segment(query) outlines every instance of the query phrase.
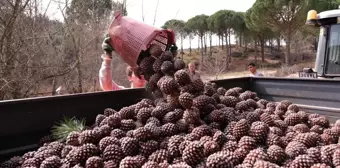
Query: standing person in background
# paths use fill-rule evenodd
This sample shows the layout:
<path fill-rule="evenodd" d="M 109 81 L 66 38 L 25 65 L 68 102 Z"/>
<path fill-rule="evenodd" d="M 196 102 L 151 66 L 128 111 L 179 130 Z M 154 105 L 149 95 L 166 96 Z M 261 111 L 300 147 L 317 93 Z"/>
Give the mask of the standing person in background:
<path fill-rule="evenodd" d="M 250 63 L 249 65 L 248 63 L 248 68 L 251 74 L 249 76 L 255 77 L 258 76 L 265 76 L 263 74 L 257 71 L 256 66 L 254 63 Z"/>
<path fill-rule="evenodd" d="M 191 80 L 193 80 L 200 79 L 200 75 L 195 69 L 195 62 L 190 62 L 188 65 L 189 70 L 189 74 L 191 78 Z"/>
<path fill-rule="evenodd" d="M 99 80 L 101 89 L 105 91 L 109 91 L 116 90 L 125 89 L 125 87 L 117 84 L 112 80 L 112 53 L 114 50 L 113 48 L 109 43 L 110 38 L 107 34 L 102 44 L 102 49 L 106 52 L 101 57 L 103 61 L 101 67 L 99 71 Z M 134 73 L 133 74 L 132 68 L 128 66 L 126 70 L 127 77 L 130 82 L 130 88 L 140 88 L 145 86 L 146 81 L 142 75 L 140 80 Z"/>

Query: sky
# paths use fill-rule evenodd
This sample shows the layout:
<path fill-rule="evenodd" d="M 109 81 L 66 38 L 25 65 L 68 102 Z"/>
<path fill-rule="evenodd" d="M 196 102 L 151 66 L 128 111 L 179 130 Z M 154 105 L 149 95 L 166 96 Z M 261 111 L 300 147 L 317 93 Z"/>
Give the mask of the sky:
<path fill-rule="evenodd" d="M 170 0 L 172 1 L 164 0 L 159 0 L 156 17 L 156 21 L 154 26 L 161 27 L 167 20 L 174 19 L 178 19 L 186 21 L 192 17 L 202 14 L 211 15 L 219 10 L 225 9 L 237 11 L 244 12 L 250 8 L 256 0 L 208 0 L 210 1 L 202 0 Z M 133 18 L 142 22 L 142 5 L 144 10 L 144 23 L 151 25 L 153 25 L 155 13 L 156 8 L 158 0 L 144 0 L 142 4 L 142 0 L 127 0 L 127 6 L 128 16 Z M 58 9 L 57 0 L 53 0 L 48 9 L 47 14 L 53 19 L 61 19 L 61 14 Z M 198 42 L 197 38 L 192 40 L 192 46 L 196 48 Z M 184 48 L 189 48 L 189 41 L 185 39 L 184 44 Z M 218 44 L 218 38 L 213 36 L 213 45 Z M 42 0 L 45 8 L 48 6 L 48 0 Z M 232 43 L 236 43 L 235 42 L 234 38 L 231 39 Z M 176 45 L 180 46 L 179 40 Z"/>

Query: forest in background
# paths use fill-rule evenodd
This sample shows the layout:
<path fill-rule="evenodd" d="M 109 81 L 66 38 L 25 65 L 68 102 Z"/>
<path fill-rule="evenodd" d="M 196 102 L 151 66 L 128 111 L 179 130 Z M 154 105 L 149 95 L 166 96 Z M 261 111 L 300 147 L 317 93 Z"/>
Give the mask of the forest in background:
<path fill-rule="evenodd" d="M 62 14 L 64 22 L 52 20 L 46 15 L 46 11 L 40 11 L 41 1 L 37 0 L 5 0 L 0 2 L 0 100 L 14 99 L 50 95 L 55 95 L 55 89 L 62 85 L 68 94 L 99 91 L 98 73 L 101 63 L 100 55 L 103 53 L 101 45 L 106 29 L 113 19 L 113 12 L 117 10 L 124 10 L 124 15 L 128 15 L 126 4 L 126 0 L 119 2 L 108 0 L 95 0 L 91 1 L 77 0 L 66 0 L 58 5 L 59 9 Z M 175 30 L 177 43 L 181 52 L 179 56 L 191 56 L 194 49 L 190 46 L 188 53 L 184 55 L 182 42 L 184 38 L 191 39 L 196 36 L 200 40 L 198 48 L 199 52 L 199 64 L 203 69 L 210 69 L 205 67 L 222 67 L 217 71 L 228 71 L 233 63 L 232 54 L 231 35 L 235 36 L 242 55 L 259 48 L 260 53 L 258 54 L 260 61 L 265 62 L 265 48 L 269 47 L 273 50 L 284 53 L 282 62 L 288 65 L 296 63 L 291 55 L 302 48 L 308 48 L 313 45 L 318 34 L 318 29 L 304 26 L 308 10 L 314 9 L 319 12 L 331 9 L 337 9 L 340 3 L 336 0 L 257 0 L 251 8 L 245 12 L 226 10 L 221 10 L 209 16 L 203 14 L 195 16 L 187 21 L 173 19 L 166 22 L 163 27 Z M 125 64 L 116 56 L 113 61 L 113 78 L 118 84 L 129 86 L 125 73 Z M 219 46 L 211 46 L 211 35 L 217 35 L 220 39 Z M 214 54 L 214 49 L 221 54 L 218 61 Z M 284 41 L 287 45 L 283 46 L 279 41 Z"/>
<path fill-rule="evenodd" d="M 100 57 L 103 53 L 101 46 L 106 30 L 113 18 L 113 12 L 118 9 L 124 9 L 126 15 L 126 8 L 124 3 L 119 3 L 109 0 L 96 0 L 92 1 L 76 0 L 67 0 L 63 3 L 59 3 L 58 7 L 63 17 L 64 22 L 54 20 L 50 20 L 45 11 L 39 11 L 42 1 L 36 0 L 6 0 L 0 2 L 0 94 L 0 100 L 13 99 L 47 95 L 56 95 L 55 91 L 60 85 L 69 93 L 77 93 L 90 92 L 98 90 L 98 73 L 101 63 Z M 115 79 L 126 78 L 124 71 L 125 65 L 118 58 L 114 58 L 114 77 Z"/>
<path fill-rule="evenodd" d="M 213 52 L 212 41 L 212 36 L 217 35 L 219 39 L 219 47 L 225 48 L 226 64 L 231 64 L 232 48 L 231 36 L 234 35 L 239 46 L 244 48 L 243 52 L 247 52 L 249 46 L 253 46 L 255 50 L 260 47 L 261 62 L 265 62 L 265 46 L 275 47 L 278 51 L 284 49 L 285 54 L 284 59 L 284 63 L 288 65 L 294 63 L 291 59 L 291 49 L 292 43 L 296 45 L 300 41 L 309 41 L 310 45 L 314 45 L 319 32 L 318 28 L 305 25 L 307 14 L 309 10 L 313 9 L 319 12 L 327 10 L 337 9 L 340 1 L 336 0 L 256 0 L 252 7 L 245 12 L 229 10 L 220 10 L 209 16 L 203 14 L 195 16 L 186 21 L 174 19 L 167 21 L 162 27 L 174 29 L 177 34 L 178 43 L 181 44 L 185 38 L 192 39 L 196 36 L 199 36 L 200 60 L 200 64 L 204 65 L 204 55 L 207 54 L 211 56 Z M 285 47 L 281 48 L 281 40 L 285 42 Z M 181 52 L 183 52 L 183 46 L 180 46 Z M 192 50 L 190 44 L 189 55 Z M 208 45 L 209 51 L 206 50 Z"/>

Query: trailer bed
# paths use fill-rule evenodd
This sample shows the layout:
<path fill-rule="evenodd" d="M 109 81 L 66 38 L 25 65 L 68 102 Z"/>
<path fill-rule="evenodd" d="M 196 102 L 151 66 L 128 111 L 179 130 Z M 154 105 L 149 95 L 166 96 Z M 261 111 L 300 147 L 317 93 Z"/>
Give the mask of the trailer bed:
<path fill-rule="evenodd" d="M 0 102 L 0 160 L 7 159 L 12 156 L 19 155 L 29 150 L 33 150 L 38 147 L 37 143 L 41 137 L 48 134 L 52 126 L 66 116 L 86 119 L 87 123 L 93 123 L 97 114 L 102 113 L 105 108 L 112 108 L 118 110 L 123 107 L 136 103 L 144 98 L 153 98 L 143 89 L 128 89 L 119 91 L 101 92 L 71 95 L 14 100 L 4 101 Z M 333 122 L 340 118 L 340 80 L 316 79 L 278 78 L 246 77 L 212 81 L 225 88 L 239 87 L 256 92 L 260 98 L 278 102 L 282 100 L 289 100 L 298 105 L 300 109 L 310 113 L 318 113 L 327 117 Z"/>

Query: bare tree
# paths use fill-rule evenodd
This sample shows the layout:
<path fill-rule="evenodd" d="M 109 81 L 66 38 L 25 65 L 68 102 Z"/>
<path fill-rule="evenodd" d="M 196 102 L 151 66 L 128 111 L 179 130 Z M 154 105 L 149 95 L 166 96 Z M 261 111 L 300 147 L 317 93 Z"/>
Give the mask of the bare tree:
<path fill-rule="evenodd" d="M 217 55 L 213 57 L 207 57 L 204 62 L 202 68 L 202 72 L 209 75 L 214 75 L 216 80 L 217 80 L 219 75 L 222 73 L 227 71 L 228 67 L 227 60 L 221 56 L 217 56 Z"/>
<path fill-rule="evenodd" d="M 68 0 L 57 2 L 59 11 L 62 15 L 64 22 L 50 19 L 46 14 L 49 9 L 52 0 L 47 3 L 47 8 L 43 9 L 41 4 L 42 0 L 16 0 L 0 1 L 0 100 L 23 98 L 37 96 L 54 95 L 57 87 L 61 85 L 70 93 L 75 93 L 93 91 L 99 90 L 98 81 L 98 72 L 100 68 L 101 60 L 100 56 L 103 52 L 100 46 L 102 39 L 113 16 L 111 10 L 100 17 L 94 11 L 94 7 L 89 13 L 88 6 L 83 7 L 89 16 L 86 22 L 80 22 L 81 16 L 69 17 L 69 10 L 71 5 Z M 114 58 L 113 73 L 116 78 L 115 82 L 128 86 L 128 82 L 124 74 L 124 70 L 126 66 L 119 58 Z M 126 0 L 124 0 L 123 6 L 115 4 L 115 7 L 125 9 Z M 89 5 L 96 6 L 92 1 Z"/>
<path fill-rule="evenodd" d="M 153 25 L 155 25 L 157 13 L 158 10 L 159 0 L 157 0 L 157 2 L 154 15 Z"/>
<path fill-rule="evenodd" d="M 142 19 L 144 23 L 145 21 L 144 8 L 144 0 L 142 0 Z"/>

